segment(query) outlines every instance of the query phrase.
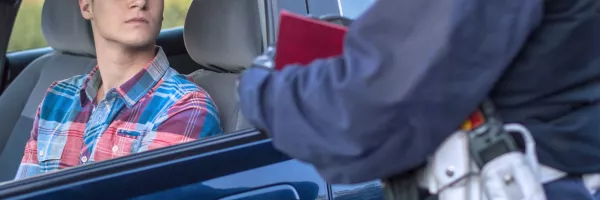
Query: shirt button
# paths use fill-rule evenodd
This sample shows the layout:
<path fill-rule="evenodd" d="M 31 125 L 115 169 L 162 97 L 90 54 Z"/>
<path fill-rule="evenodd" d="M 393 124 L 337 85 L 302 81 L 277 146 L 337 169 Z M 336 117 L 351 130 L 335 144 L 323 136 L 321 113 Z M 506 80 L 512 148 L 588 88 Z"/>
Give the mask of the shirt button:
<path fill-rule="evenodd" d="M 112 151 L 115 152 L 117 152 L 119 148 L 118 149 L 118 145 L 117 147 L 116 145 L 112 147 Z"/>
<path fill-rule="evenodd" d="M 45 155 L 44 154 L 44 151 L 40 151 L 39 154 L 41 156 Z"/>
<path fill-rule="evenodd" d="M 85 163 L 89 160 L 88 159 L 86 156 L 82 156 L 84 157 L 81 157 L 81 161 L 84 163 Z"/>

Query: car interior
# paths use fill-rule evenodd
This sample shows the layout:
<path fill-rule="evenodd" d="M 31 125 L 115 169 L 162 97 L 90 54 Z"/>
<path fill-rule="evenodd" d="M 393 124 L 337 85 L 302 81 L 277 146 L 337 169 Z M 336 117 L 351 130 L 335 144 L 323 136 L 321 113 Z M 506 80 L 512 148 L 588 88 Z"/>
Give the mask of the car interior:
<path fill-rule="evenodd" d="M 162 46 L 172 67 L 180 73 L 188 75 L 211 95 L 218 107 L 222 126 L 225 133 L 252 127 L 242 118 L 235 98 L 235 83 L 241 71 L 251 63 L 252 59 L 261 53 L 265 45 L 265 31 L 260 9 L 264 8 L 263 1 L 231 0 L 196 0 L 191 4 L 183 28 L 162 30 L 156 44 Z M 52 82 L 87 73 L 96 65 L 94 45 L 90 23 L 81 17 L 77 0 L 45 0 L 42 11 L 42 29 L 44 37 L 51 48 L 47 48 L 15 53 L 7 58 L 11 82 L 0 97 L 0 120 L 3 124 L 0 135 L 0 182 L 13 179 L 22 157 L 25 144 L 29 137 L 37 107 L 45 94 L 48 87 Z"/>
<path fill-rule="evenodd" d="M 303 15 L 308 14 L 330 22 L 348 25 L 352 20 L 336 17 L 337 14 L 353 19 L 358 10 L 365 10 L 355 1 L 341 0 L 182 0 L 183 10 L 191 4 L 186 14 L 176 7 L 176 23 L 163 27 L 156 43 L 163 48 L 172 67 L 180 73 L 187 75 L 210 94 L 219 108 L 221 124 L 226 134 L 130 155 L 91 164 L 79 166 L 12 182 L 22 156 L 25 142 L 29 138 L 36 109 L 51 82 L 89 72 L 96 64 L 89 22 L 82 19 L 75 0 L 0 0 L 0 143 L 0 199 L 199 199 L 294 199 L 383 199 L 383 194 L 379 180 L 358 184 L 340 185 L 327 183 L 311 165 L 292 158 L 275 149 L 269 136 L 263 132 L 251 127 L 240 114 L 235 98 L 234 84 L 240 74 L 267 45 L 275 43 L 279 8 Z M 12 39 L 11 35 L 30 33 L 43 34 L 47 47 L 35 40 L 38 46 L 32 47 L 25 41 L 15 40 L 20 44 L 25 44 L 21 50 L 5 53 Z M 42 30 L 30 30 L 31 24 L 15 28 L 12 24 L 23 24 L 16 13 L 27 13 L 28 18 L 37 20 L 33 26 Z M 35 4 L 35 10 L 26 12 L 23 5 L 29 1 L 43 2 Z M 345 13 L 356 13 L 348 16 L 342 15 L 342 6 Z M 132 187 L 141 183 L 144 187 Z"/>

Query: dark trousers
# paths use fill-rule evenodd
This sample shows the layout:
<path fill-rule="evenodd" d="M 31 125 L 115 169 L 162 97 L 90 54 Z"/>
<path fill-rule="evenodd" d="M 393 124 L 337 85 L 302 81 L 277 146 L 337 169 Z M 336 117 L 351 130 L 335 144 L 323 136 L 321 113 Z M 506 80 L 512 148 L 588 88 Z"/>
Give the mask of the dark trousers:
<path fill-rule="evenodd" d="M 585 186 L 581 178 L 577 176 L 569 176 L 562 179 L 552 182 L 548 183 L 544 185 L 544 189 L 548 200 L 600 200 L 600 192 L 596 192 L 595 194 L 590 194 L 590 193 Z"/>

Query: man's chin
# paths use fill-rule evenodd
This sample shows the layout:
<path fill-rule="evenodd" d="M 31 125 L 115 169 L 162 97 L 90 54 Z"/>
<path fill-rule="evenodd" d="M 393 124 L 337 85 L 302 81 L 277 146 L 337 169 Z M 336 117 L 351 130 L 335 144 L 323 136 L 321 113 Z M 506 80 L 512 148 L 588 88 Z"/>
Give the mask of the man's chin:
<path fill-rule="evenodd" d="M 124 42 L 123 45 L 125 48 L 135 50 L 146 50 L 155 48 L 155 44 L 156 45 L 154 40 L 150 40 L 152 41 L 132 41 Z"/>

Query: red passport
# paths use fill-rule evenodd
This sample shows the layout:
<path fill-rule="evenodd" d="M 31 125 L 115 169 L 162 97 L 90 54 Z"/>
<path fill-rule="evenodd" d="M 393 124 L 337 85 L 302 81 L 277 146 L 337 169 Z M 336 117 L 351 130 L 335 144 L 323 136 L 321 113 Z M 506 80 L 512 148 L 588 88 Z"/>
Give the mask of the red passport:
<path fill-rule="evenodd" d="M 282 70 L 286 65 L 293 64 L 297 64 L 306 65 L 317 59 L 341 55 L 343 52 L 343 43 L 347 28 L 343 26 L 307 17 L 283 10 L 280 15 L 278 36 L 277 43 L 277 52 L 275 56 L 275 70 Z"/>

